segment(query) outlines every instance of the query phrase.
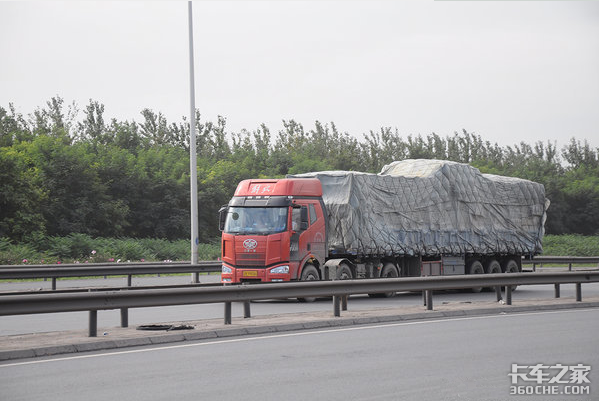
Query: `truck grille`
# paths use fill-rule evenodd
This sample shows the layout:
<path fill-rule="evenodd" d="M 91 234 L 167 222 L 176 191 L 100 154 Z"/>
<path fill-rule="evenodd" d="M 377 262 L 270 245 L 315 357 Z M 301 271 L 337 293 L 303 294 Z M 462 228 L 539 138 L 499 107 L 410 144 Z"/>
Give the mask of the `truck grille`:
<path fill-rule="evenodd" d="M 265 266 L 265 254 L 263 253 L 252 253 L 250 254 L 239 254 L 237 258 L 238 264 L 240 264 L 248 266 Z"/>

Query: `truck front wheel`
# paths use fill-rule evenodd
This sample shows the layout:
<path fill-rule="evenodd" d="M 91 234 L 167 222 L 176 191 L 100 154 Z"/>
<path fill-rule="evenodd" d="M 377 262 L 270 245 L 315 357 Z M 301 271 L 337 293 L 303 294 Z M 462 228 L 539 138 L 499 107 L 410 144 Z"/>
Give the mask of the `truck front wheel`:
<path fill-rule="evenodd" d="M 316 281 L 321 280 L 317 270 L 314 265 L 308 264 L 305 265 L 301 275 L 301 281 Z M 316 297 L 310 297 L 306 298 L 298 298 L 298 302 L 314 302 L 316 299 Z"/>

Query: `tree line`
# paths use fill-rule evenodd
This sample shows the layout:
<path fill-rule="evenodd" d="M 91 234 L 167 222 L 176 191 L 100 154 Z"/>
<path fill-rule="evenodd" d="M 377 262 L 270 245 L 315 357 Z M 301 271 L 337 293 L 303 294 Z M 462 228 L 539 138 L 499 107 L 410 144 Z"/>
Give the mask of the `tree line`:
<path fill-rule="evenodd" d="M 161 113 L 143 109 L 140 122 L 109 119 L 104 115 L 104 105 L 92 100 L 84 107 L 82 119 L 76 104 L 66 105 L 61 97 L 55 97 L 25 117 L 12 105 L 0 108 L 0 236 L 16 241 L 31 241 L 44 236 L 61 236 L 77 233 L 98 237 L 120 237 L 177 239 L 189 237 L 189 124 L 184 117 L 180 123 L 169 122 Z M 293 120 L 283 121 L 283 128 L 276 132 L 263 125 L 253 130 L 227 131 L 226 118 L 220 117 L 215 121 L 203 121 L 197 111 L 198 192 L 200 216 L 200 241 L 207 242 L 218 237 L 217 211 L 232 195 L 238 182 L 248 178 L 276 178 L 288 174 L 327 170 L 345 170 L 379 172 L 384 164 L 410 158 L 433 158 L 469 163 L 483 172 L 529 179 L 544 184 L 547 196 L 551 200 L 546 227 L 549 234 L 597 234 L 599 230 L 599 149 L 573 138 L 560 149 L 552 142 L 522 143 L 503 147 L 466 130 L 445 136 L 435 134 L 402 136 L 396 128 L 384 127 L 366 134 L 360 140 L 346 132 L 340 132 L 334 123 L 315 122 L 313 127 L 307 128 Z"/>

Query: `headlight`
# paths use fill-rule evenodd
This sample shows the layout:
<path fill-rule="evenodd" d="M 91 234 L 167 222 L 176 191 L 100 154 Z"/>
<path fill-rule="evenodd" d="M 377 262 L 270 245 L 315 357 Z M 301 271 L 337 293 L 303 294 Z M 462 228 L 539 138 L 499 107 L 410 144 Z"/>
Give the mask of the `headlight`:
<path fill-rule="evenodd" d="M 279 266 L 270 270 L 270 273 L 273 274 L 288 274 L 289 272 L 289 266 L 285 265 L 286 266 Z"/>
<path fill-rule="evenodd" d="M 222 274 L 230 274 L 232 273 L 232 269 L 231 268 L 224 265 L 222 265 Z"/>

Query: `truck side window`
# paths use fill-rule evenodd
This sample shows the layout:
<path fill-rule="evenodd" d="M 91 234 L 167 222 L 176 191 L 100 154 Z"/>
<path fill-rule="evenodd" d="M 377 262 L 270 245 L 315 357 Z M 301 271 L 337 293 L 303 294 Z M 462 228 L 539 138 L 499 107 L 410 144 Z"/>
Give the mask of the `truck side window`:
<path fill-rule="evenodd" d="M 292 230 L 297 231 L 299 231 L 301 226 L 301 209 L 299 208 L 293 208 L 292 211 Z"/>
<path fill-rule="evenodd" d="M 317 218 L 316 210 L 315 209 L 314 204 L 310 204 L 309 207 L 310 221 L 310 225 L 312 225 L 316 222 Z"/>
<path fill-rule="evenodd" d="M 297 231 L 303 231 L 309 228 L 309 224 L 308 206 L 303 205 L 299 208 L 294 207 L 292 211 L 292 230 Z"/>

